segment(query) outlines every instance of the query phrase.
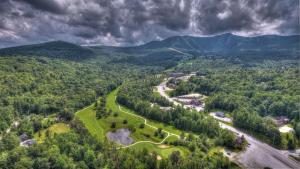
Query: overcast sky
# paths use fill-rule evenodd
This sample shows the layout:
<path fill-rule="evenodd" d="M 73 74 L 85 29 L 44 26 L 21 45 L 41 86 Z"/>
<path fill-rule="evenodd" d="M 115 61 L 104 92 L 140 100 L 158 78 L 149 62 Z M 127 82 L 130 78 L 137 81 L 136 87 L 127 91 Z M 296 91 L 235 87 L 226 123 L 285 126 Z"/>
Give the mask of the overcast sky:
<path fill-rule="evenodd" d="M 0 47 L 12 46 L 26 44 L 36 43 L 54 40 L 63 40 L 79 44 L 129 45 L 141 44 L 153 40 L 163 39 L 170 36 L 179 35 L 207 36 L 229 32 L 240 35 L 249 36 L 268 34 L 290 35 L 300 33 L 299 18 L 299 0 L 0 0 Z"/>

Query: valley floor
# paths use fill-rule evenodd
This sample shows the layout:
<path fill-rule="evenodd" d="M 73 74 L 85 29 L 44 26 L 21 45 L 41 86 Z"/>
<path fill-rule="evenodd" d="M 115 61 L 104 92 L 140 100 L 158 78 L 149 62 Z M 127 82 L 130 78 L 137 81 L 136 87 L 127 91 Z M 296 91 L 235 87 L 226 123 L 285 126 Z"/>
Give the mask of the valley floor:
<path fill-rule="evenodd" d="M 111 115 L 107 117 L 99 119 L 96 119 L 96 114 L 94 104 L 76 113 L 76 116 L 81 120 L 92 135 L 101 140 L 106 140 L 105 136 L 107 132 L 112 131 L 111 126 L 110 128 L 112 122 L 116 122 L 116 129 L 125 128 L 135 128 L 135 131 L 131 133 L 130 137 L 134 138 L 134 143 L 126 146 L 120 145 L 117 148 L 133 148 L 139 150 L 145 148 L 151 151 L 156 151 L 158 154 L 158 158 L 166 158 L 174 151 L 179 151 L 181 154 L 186 155 L 190 152 L 185 147 L 164 145 L 164 142 L 167 141 L 179 139 L 180 130 L 175 129 L 174 127 L 165 125 L 165 124 L 145 119 L 144 117 L 138 115 L 134 112 L 116 103 L 116 97 L 119 87 L 108 95 L 107 98 L 106 108 L 118 113 L 118 116 Z M 251 145 L 243 152 L 235 154 L 227 155 L 230 159 L 248 168 L 262 168 L 266 167 L 277 168 L 300 168 L 300 164 L 297 162 L 291 159 L 280 151 L 260 141 L 245 133 L 240 131 L 229 125 L 220 122 L 221 127 L 232 131 L 238 135 L 244 135 L 247 140 Z M 158 86 L 158 92 L 164 97 L 176 105 L 180 105 L 181 104 L 173 100 L 166 94 L 164 88 L 166 88 L 166 82 L 165 81 Z M 162 132 L 166 134 L 164 138 L 155 137 L 153 134 L 158 128 L 162 128 Z M 124 119 L 128 120 L 128 124 L 121 123 Z M 145 128 L 139 128 L 140 124 L 144 124 Z"/>

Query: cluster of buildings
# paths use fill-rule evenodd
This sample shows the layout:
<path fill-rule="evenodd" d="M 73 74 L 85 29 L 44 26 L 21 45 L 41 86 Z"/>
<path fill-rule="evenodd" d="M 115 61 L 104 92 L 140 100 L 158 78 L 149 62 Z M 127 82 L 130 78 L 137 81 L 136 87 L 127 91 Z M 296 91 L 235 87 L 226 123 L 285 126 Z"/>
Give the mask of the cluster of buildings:
<path fill-rule="evenodd" d="M 177 80 L 187 81 L 191 76 L 196 76 L 197 74 L 196 72 L 186 73 L 180 72 L 176 72 L 174 73 L 170 73 L 168 74 L 169 78 L 173 78 Z"/>
<path fill-rule="evenodd" d="M 203 101 L 204 98 L 203 95 L 197 93 L 193 93 L 193 94 L 184 95 L 175 97 L 173 99 L 178 102 L 184 105 L 185 107 L 197 109 L 195 110 L 199 111 L 203 111 L 204 109 L 205 104 Z M 167 88 L 171 89 L 175 89 L 178 84 L 182 81 L 187 81 L 190 77 L 195 76 L 198 74 L 195 72 L 190 72 L 186 73 L 180 72 L 175 72 L 173 73 L 169 73 L 168 75 L 170 79 L 166 85 Z"/>
<path fill-rule="evenodd" d="M 167 75 L 171 78 L 177 78 L 187 75 L 185 73 L 179 72 L 172 72 L 174 73 L 170 73 Z"/>
<path fill-rule="evenodd" d="M 196 93 L 194 93 L 192 94 L 179 96 L 172 98 L 176 101 L 182 104 L 187 107 L 194 108 L 198 111 L 203 111 L 205 106 L 205 102 L 204 104 L 203 99 L 204 98 L 203 95 Z"/>

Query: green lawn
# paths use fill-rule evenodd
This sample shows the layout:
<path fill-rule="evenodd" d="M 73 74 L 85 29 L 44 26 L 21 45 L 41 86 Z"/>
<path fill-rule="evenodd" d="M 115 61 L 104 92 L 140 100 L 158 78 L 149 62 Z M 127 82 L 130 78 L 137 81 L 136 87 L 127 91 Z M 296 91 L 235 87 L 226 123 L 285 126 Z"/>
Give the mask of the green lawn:
<path fill-rule="evenodd" d="M 178 137 L 174 136 L 170 136 L 164 141 L 169 143 L 177 140 L 178 140 Z"/>
<path fill-rule="evenodd" d="M 167 158 L 173 151 L 179 151 L 182 156 L 186 156 L 190 153 L 189 152 L 186 148 L 178 146 L 170 146 L 166 148 L 162 148 L 158 145 L 156 145 L 149 143 L 140 143 L 142 144 L 137 144 L 129 148 L 134 148 L 136 150 L 140 151 L 144 149 L 145 147 L 149 152 L 154 151 L 163 158 Z"/>
<path fill-rule="evenodd" d="M 81 120 L 84 124 L 86 128 L 87 128 L 91 135 L 101 140 L 103 140 L 105 135 L 105 133 L 103 129 L 98 123 L 95 116 L 96 116 L 96 114 L 93 108 L 94 108 L 94 105 L 92 105 L 88 107 L 77 112 L 76 112 L 75 116 Z"/>
<path fill-rule="evenodd" d="M 46 133 L 47 129 L 49 131 L 51 136 L 55 135 L 53 134 L 58 134 L 65 133 L 70 131 L 70 127 L 67 124 L 63 123 L 58 123 L 54 124 L 48 128 L 46 129 L 41 130 L 38 132 L 34 134 L 34 138 L 36 139 L 38 143 L 40 143 L 44 142 L 44 141 L 46 137 Z"/>

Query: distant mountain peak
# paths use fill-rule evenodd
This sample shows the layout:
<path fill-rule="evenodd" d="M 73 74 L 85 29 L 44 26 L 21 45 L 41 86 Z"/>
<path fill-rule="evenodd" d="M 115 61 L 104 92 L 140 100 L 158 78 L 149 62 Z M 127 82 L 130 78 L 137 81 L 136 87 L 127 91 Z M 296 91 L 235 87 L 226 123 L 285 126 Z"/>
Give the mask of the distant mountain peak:
<path fill-rule="evenodd" d="M 38 44 L 27 45 L 14 47 L 0 49 L 0 55 L 12 55 L 39 56 L 37 57 L 42 56 L 52 58 L 56 58 L 74 60 L 78 60 L 87 59 L 93 57 L 94 55 L 93 51 L 89 49 L 69 42 L 59 40 L 57 41 L 51 41 Z"/>
<path fill-rule="evenodd" d="M 214 36 L 237 36 L 229 32 L 226 33 L 221 34 L 217 35 Z"/>

